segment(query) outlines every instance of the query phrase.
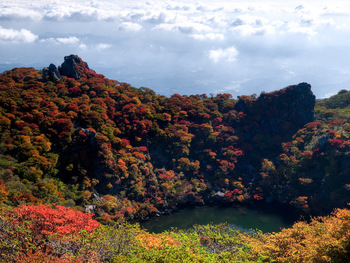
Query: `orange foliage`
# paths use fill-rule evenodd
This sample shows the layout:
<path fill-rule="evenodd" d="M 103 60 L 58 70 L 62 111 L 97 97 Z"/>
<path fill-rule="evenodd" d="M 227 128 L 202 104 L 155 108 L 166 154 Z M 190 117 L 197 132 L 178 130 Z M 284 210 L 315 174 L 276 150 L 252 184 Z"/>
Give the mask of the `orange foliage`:
<path fill-rule="evenodd" d="M 7 200 L 7 197 L 9 193 L 3 181 L 0 180 L 0 203 L 5 202 L 3 201 Z"/>
<path fill-rule="evenodd" d="M 161 248 L 165 246 L 166 245 L 172 245 L 174 246 L 179 245 L 179 242 L 169 236 L 162 234 L 157 234 L 143 233 L 136 236 L 136 240 L 140 243 L 138 244 L 143 247 L 148 250 L 148 249 L 155 248 Z"/>
<path fill-rule="evenodd" d="M 34 252 L 30 250 L 25 254 L 20 254 L 15 257 L 15 262 L 20 263 L 38 262 L 43 263 L 53 263 L 51 262 L 60 263 L 80 263 L 84 262 L 83 260 L 75 259 L 73 259 L 67 256 L 65 257 L 59 257 L 52 255 L 46 253 L 39 250 L 39 251 Z"/>
<path fill-rule="evenodd" d="M 13 210 L 10 214 L 14 216 L 13 222 L 22 226 L 26 221 L 30 221 L 30 225 L 29 227 L 34 235 L 38 237 L 56 234 L 63 235 L 75 234 L 84 229 L 91 232 L 99 226 L 98 222 L 92 219 L 93 214 L 87 214 L 77 211 L 75 211 L 70 208 L 58 205 L 52 207 L 49 205 L 21 205 Z"/>
<path fill-rule="evenodd" d="M 349 254 L 350 236 L 350 210 L 346 209 L 336 209 L 332 216 L 315 218 L 309 224 L 301 221 L 294 224 L 292 228 L 284 229 L 280 232 L 265 235 L 259 240 L 251 239 L 251 254 L 265 255 L 266 261 L 272 260 L 278 262 L 289 262 L 293 263 L 312 262 L 349 262 L 350 258 Z"/>

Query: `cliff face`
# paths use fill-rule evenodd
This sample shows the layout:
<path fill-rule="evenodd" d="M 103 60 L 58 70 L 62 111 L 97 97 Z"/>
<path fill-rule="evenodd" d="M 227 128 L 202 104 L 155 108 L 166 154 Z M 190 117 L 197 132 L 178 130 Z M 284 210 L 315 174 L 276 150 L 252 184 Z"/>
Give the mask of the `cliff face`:
<path fill-rule="evenodd" d="M 246 121 L 257 122 L 261 128 L 267 129 L 273 135 L 282 132 L 294 133 L 296 131 L 307 123 L 315 120 L 314 114 L 315 98 L 311 90 L 311 85 L 304 83 L 300 83 L 300 84 L 287 87 L 283 89 L 269 93 L 262 93 L 257 99 L 249 100 L 244 96 L 240 97 L 236 105 L 237 111 L 240 111 L 247 115 Z"/>
<path fill-rule="evenodd" d="M 315 120 L 314 114 L 315 98 L 308 83 L 301 83 L 300 84 L 287 87 L 283 89 L 269 93 L 263 93 L 257 98 L 255 98 L 244 96 L 239 97 L 239 100 L 235 106 L 236 110 L 245 114 L 245 118 L 243 120 L 243 125 L 250 127 L 247 131 L 250 134 L 245 136 L 251 138 L 258 132 L 256 131 L 262 132 L 266 135 L 272 136 L 276 139 L 286 139 L 293 134 L 307 123 Z"/>
<path fill-rule="evenodd" d="M 268 120 L 272 121 L 271 125 L 277 122 L 279 125 L 285 121 L 289 121 L 298 127 L 303 127 L 306 123 L 311 122 L 315 120 L 314 112 L 315 102 L 315 97 L 312 92 L 310 84 L 304 83 L 299 84 L 282 89 L 278 91 L 265 94 L 261 94 L 258 100 L 259 107 L 262 109 L 267 109 L 267 115 L 271 115 L 266 120 L 269 124 Z"/>
<path fill-rule="evenodd" d="M 248 167 L 254 167 L 253 173 L 256 173 L 261 162 L 261 158 L 276 158 L 282 152 L 281 143 L 291 140 L 294 134 L 308 122 L 313 122 L 315 118 L 314 115 L 315 97 L 312 92 L 310 84 L 304 83 L 287 87 L 283 89 L 269 93 L 262 93 L 259 97 L 241 96 L 235 106 L 236 111 L 243 113 L 244 116 L 236 129 L 239 131 L 240 141 L 240 146 L 246 153 L 246 157 L 242 172 L 246 171 Z"/>
<path fill-rule="evenodd" d="M 271 134 L 276 134 L 279 130 L 285 133 L 294 133 L 308 122 L 312 122 L 315 118 L 314 115 L 315 97 L 312 92 L 310 84 L 304 83 L 300 83 L 300 84 L 288 87 L 275 92 L 265 94 L 261 94 L 257 101 L 258 105 L 258 110 L 267 110 L 261 121 L 261 126 L 269 130 Z"/>

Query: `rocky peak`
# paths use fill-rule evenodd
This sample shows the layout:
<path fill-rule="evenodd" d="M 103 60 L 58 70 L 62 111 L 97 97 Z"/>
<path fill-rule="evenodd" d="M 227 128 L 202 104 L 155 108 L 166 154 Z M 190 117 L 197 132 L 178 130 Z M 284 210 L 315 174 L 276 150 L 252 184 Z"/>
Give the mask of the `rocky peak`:
<path fill-rule="evenodd" d="M 280 122 L 287 121 L 293 123 L 298 129 L 304 126 L 306 123 L 314 121 L 315 118 L 314 113 L 315 101 L 315 97 L 311 90 L 311 85 L 307 83 L 299 83 L 301 84 L 289 86 L 281 90 L 269 93 L 263 93 L 259 96 L 258 101 L 259 107 L 265 108 L 273 115 L 270 117 L 280 119 Z"/>
<path fill-rule="evenodd" d="M 61 76 L 65 76 L 71 78 L 78 79 L 82 77 L 84 77 L 88 78 L 93 76 L 96 75 L 95 71 L 91 70 L 86 62 L 83 61 L 79 56 L 75 55 L 64 56 L 64 62 L 57 69 L 55 65 L 54 64 L 50 64 L 49 68 L 44 68 L 42 77 L 44 81 L 48 75 L 51 79 L 56 80 L 61 78 Z"/>
<path fill-rule="evenodd" d="M 279 145 L 282 141 L 289 141 L 293 135 L 307 123 L 315 120 L 314 114 L 315 98 L 308 83 L 301 83 L 300 84 L 286 87 L 286 88 L 276 91 L 268 93 L 263 93 L 257 98 L 255 97 L 241 96 L 235 106 L 235 109 L 245 114 L 245 116 L 242 120 L 242 127 L 247 127 L 243 135 L 247 143 L 256 143 L 257 138 L 260 138 L 258 142 L 265 141 L 275 142 L 275 145 Z M 267 147 L 266 151 L 271 151 L 271 149 Z M 273 145 L 271 142 L 269 145 Z"/>
<path fill-rule="evenodd" d="M 48 77 L 52 80 L 60 80 L 61 78 L 60 72 L 59 72 L 57 68 L 54 64 L 50 64 L 49 67 L 47 67 L 43 68 L 42 74 L 42 78 L 44 81 Z"/>
<path fill-rule="evenodd" d="M 262 126 L 268 126 L 270 124 L 276 127 L 276 123 L 280 124 L 281 123 L 287 121 L 291 123 L 298 129 L 307 123 L 314 121 L 314 115 L 315 97 L 311 90 L 311 85 L 304 83 L 299 83 L 301 84 L 289 86 L 280 90 L 268 93 L 263 93 L 257 98 L 250 98 L 246 96 L 240 97 L 236 105 L 236 110 L 247 114 L 249 119 L 256 119 L 252 121 L 258 120 Z"/>

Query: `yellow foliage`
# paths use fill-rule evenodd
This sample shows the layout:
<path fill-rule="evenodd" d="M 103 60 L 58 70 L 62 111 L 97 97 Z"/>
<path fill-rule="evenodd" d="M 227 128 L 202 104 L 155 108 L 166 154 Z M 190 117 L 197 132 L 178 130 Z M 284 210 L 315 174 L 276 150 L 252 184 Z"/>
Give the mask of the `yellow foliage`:
<path fill-rule="evenodd" d="M 332 216 L 314 218 L 309 224 L 306 222 L 298 222 L 294 224 L 292 228 L 284 229 L 281 232 L 261 235 L 257 238 L 246 237 L 251 245 L 251 253 L 257 257 L 263 255 L 270 259 L 276 260 L 276 262 L 289 262 L 293 263 L 312 262 L 349 262 L 350 258 L 349 254 L 350 238 L 350 210 L 344 209 L 339 209 L 334 212 Z"/>
<path fill-rule="evenodd" d="M 165 246 L 166 245 L 172 245 L 174 246 L 180 244 L 177 241 L 169 236 L 167 236 L 163 234 L 157 234 L 143 233 L 136 236 L 136 239 L 139 245 L 143 247 L 148 250 L 148 249 L 155 248 L 161 248 Z"/>

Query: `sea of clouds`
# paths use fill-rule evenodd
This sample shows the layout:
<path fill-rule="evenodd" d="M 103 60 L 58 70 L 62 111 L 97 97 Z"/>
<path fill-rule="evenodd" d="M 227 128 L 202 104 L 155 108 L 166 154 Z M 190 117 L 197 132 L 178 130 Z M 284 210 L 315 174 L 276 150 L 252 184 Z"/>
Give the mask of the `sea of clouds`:
<path fill-rule="evenodd" d="M 349 58 L 350 1 L 322 1 L 310 0 L 298 1 L 282 0 L 276 1 L 222 0 L 217 1 L 201 0 L 196 1 L 176 0 L 89 0 L 8 0 L 0 2 L 0 72 L 18 66 L 33 66 L 39 69 L 52 63 L 60 66 L 65 55 L 76 54 L 89 64 L 90 68 L 110 78 L 129 83 L 136 87 L 147 86 L 160 94 L 168 96 L 175 93 L 184 94 L 206 94 L 229 93 L 235 95 L 266 92 L 301 82 L 309 82 L 318 98 L 326 97 L 336 93 L 341 89 L 349 89 L 350 79 Z"/>

